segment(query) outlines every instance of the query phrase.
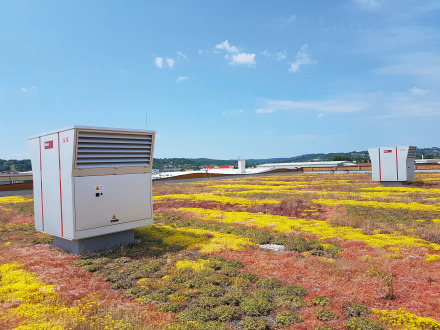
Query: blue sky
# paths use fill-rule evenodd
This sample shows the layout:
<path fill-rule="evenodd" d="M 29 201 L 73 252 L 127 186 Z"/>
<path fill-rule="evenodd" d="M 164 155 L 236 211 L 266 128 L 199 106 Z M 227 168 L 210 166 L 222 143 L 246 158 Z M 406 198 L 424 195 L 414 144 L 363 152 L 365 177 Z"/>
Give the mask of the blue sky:
<path fill-rule="evenodd" d="M 346 152 L 380 146 L 413 145 L 420 147 L 439 146 L 440 108 L 440 0 L 401 0 L 193 1 L 46 1 L 2 0 L 0 4 L 0 159 L 29 158 L 27 137 L 71 125 L 81 125 L 146 129 L 146 114 L 149 129 L 157 130 L 155 157 L 205 157 L 221 159 L 287 157 L 308 153 Z"/>

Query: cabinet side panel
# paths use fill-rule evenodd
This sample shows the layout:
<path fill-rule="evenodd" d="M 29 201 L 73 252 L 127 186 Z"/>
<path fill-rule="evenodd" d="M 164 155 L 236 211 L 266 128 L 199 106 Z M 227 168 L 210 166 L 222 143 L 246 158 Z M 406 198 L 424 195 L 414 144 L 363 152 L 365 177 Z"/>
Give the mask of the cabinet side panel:
<path fill-rule="evenodd" d="M 60 155 L 59 159 L 60 163 L 60 183 L 62 199 L 63 230 L 63 238 L 73 239 L 74 235 L 74 227 L 73 204 L 73 189 L 72 168 L 74 145 L 75 142 L 74 137 L 74 129 L 59 132 L 60 151 Z"/>
<path fill-rule="evenodd" d="M 368 149 L 370 160 L 371 158 L 372 172 L 372 181 L 380 181 L 380 171 L 379 152 L 379 148 L 372 148 Z"/>
<path fill-rule="evenodd" d="M 58 133 L 47 135 L 41 137 L 41 165 L 42 181 L 43 203 L 44 227 L 44 232 L 56 236 L 62 237 L 61 199 L 59 162 L 58 143 Z"/>
<path fill-rule="evenodd" d="M 407 166 L 408 148 L 406 147 L 398 147 L 396 148 L 397 152 L 397 157 L 396 161 L 397 165 L 397 177 L 398 177 L 397 181 L 406 181 L 408 180 L 407 173 Z"/>
<path fill-rule="evenodd" d="M 42 198 L 41 187 L 42 185 L 40 171 L 40 138 L 34 138 L 29 140 L 29 147 L 30 151 L 32 168 L 33 176 L 33 184 L 34 206 L 35 229 L 39 231 L 44 231 L 43 217 L 42 210 Z"/>

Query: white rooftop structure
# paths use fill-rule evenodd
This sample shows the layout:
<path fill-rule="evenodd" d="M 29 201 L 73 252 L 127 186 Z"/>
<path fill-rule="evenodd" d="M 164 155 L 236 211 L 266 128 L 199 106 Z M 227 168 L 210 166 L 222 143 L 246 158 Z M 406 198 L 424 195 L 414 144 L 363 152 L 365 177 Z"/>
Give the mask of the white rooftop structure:
<path fill-rule="evenodd" d="M 276 163 L 262 164 L 257 166 L 257 168 L 288 169 L 297 169 L 307 167 L 328 167 L 351 166 L 356 166 L 356 163 L 345 161 L 323 161 L 321 162 L 306 162 L 284 163 Z"/>

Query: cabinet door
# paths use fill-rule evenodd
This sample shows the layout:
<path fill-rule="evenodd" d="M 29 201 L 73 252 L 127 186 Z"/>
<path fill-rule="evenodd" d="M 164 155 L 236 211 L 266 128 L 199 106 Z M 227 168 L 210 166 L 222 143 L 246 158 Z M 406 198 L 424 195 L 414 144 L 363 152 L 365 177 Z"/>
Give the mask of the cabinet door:
<path fill-rule="evenodd" d="M 147 173 L 141 174 L 133 174 L 77 177 L 74 178 L 75 227 L 77 231 L 85 230 L 109 226 L 117 226 L 118 224 L 151 218 L 152 214 L 151 174 Z"/>

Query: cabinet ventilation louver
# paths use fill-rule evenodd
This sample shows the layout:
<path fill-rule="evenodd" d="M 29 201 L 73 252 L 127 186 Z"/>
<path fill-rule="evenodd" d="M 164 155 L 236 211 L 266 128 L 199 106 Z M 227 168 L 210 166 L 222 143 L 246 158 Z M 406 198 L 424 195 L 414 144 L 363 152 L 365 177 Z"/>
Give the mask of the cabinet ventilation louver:
<path fill-rule="evenodd" d="M 77 155 L 76 164 L 76 168 L 116 167 L 137 166 L 149 166 L 152 144 L 152 135 L 103 132 L 91 132 L 78 130 L 78 137 Z"/>
<path fill-rule="evenodd" d="M 408 159 L 415 159 L 416 151 L 416 147 L 409 147 L 408 154 Z"/>

